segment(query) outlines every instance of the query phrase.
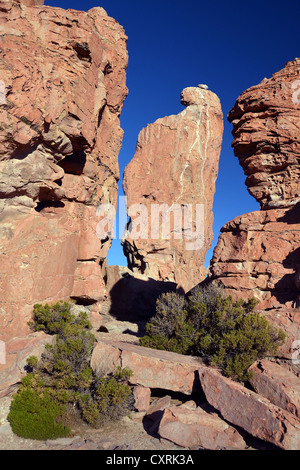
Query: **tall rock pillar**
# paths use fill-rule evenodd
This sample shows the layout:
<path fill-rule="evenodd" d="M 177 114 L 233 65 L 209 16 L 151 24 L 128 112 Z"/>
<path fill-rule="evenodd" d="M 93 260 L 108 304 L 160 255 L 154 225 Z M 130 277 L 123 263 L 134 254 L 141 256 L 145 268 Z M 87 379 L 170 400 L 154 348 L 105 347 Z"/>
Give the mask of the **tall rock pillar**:
<path fill-rule="evenodd" d="M 130 218 L 130 223 L 122 241 L 129 268 L 156 280 L 174 282 L 187 291 L 203 279 L 205 275 L 204 260 L 213 238 L 213 214 L 212 209 L 223 131 L 223 118 L 219 98 L 204 85 L 184 89 L 181 95 L 181 103 L 186 107 L 181 113 L 162 118 L 144 128 L 139 134 L 135 155 L 125 169 L 123 184 L 124 192 L 127 199 L 127 212 Z"/>

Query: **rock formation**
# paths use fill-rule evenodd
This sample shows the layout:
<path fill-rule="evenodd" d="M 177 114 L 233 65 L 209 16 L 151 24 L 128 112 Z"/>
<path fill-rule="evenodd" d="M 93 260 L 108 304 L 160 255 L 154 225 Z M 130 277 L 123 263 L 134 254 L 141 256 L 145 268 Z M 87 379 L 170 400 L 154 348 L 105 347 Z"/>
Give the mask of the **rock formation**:
<path fill-rule="evenodd" d="M 292 308 L 297 306 L 299 291 L 298 279 L 300 266 L 300 188 L 299 184 L 300 162 L 300 102 L 297 98 L 297 91 L 300 87 L 299 75 L 300 71 L 300 59 L 295 59 L 269 79 L 265 79 L 258 85 L 250 88 L 241 94 L 228 117 L 233 126 L 233 145 L 234 151 L 247 176 L 246 183 L 249 191 L 261 205 L 261 210 L 239 216 L 226 224 L 222 229 L 210 266 L 210 278 L 216 280 L 224 285 L 228 293 L 246 298 L 254 296 L 260 301 L 259 308 L 264 309 L 287 307 Z"/>
<path fill-rule="evenodd" d="M 157 280 L 170 281 L 187 291 L 203 279 L 205 274 L 204 260 L 213 238 L 212 226 L 213 222 L 212 208 L 223 132 L 223 118 L 219 98 L 203 85 L 185 88 L 181 95 L 181 103 L 187 107 L 181 113 L 159 119 L 142 130 L 139 135 L 135 155 L 125 169 L 123 184 L 124 192 L 127 199 L 127 213 L 131 220 L 122 242 L 129 269 Z"/>
<path fill-rule="evenodd" d="M 119 174 L 118 159 L 123 133 L 120 127 L 119 116 L 126 96 L 127 38 L 122 27 L 101 8 L 94 8 L 86 12 L 43 6 L 41 0 L 27 0 L 18 3 L 10 1 L 1 2 L 0 15 L 1 78 L 0 87 L 0 113 L 1 117 L 0 138 L 0 212 L 1 222 L 0 241 L 1 245 L 0 340 L 6 342 L 6 349 L 11 354 L 9 339 L 28 334 L 27 321 L 32 313 L 32 305 L 37 302 L 73 298 L 82 303 L 90 304 L 100 302 L 106 294 L 103 276 L 106 255 L 111 243 L 110 239 L 99 240 L 96 233 L 97 222 L 96 209 L 102 202 L 116 206 Z"/>
<path fill-rule="evenodd" d="M 244 449 L 250 445 L 252 436 L 284 450 L 300 450 L 300 424 L 299 413 L 300 393 L 298 385 L 300 379 L 285 367 L 265 359 L 254 363 L 251 367 L 253 374 L 251 384 L 254 390 L 223 376 L 217 368 L 208 366 L 199 357 L 185 356 L 172 352 L 155 350 L 139 346 L 134 343 L 134 339 L 121 341 L 100 332 L 97 336 L 98 342 L 92 353 L 91 366 L 96 374 L 112 373 L 120 366 L 129 368 L 133 373 L 130 379 L 131 384 L 139 390 L 139 394 L 147 398 L 143 402 L 143 406 L 148 408 L 145 413 L 145 427 L 161 437 L 187 448 L 224 449 Z M 159 389 L 161 398 L 153 400 Z M 177 402 L 172 404 L 171 397 L 177 398 Z M 141 404 L 136 399 L 135 408 Z"/>
<path fill-rule="evenodd" d="M 300 187 L 298 182 L 300 174 L 299 160 L 300 152 L 300 143 L 299 139 L 300 131 L 299 119 L 300 113 L 300 82 L 299 78 L 300 66 L 300 57 L 287 63 L 285 67 L 276 73 L 269 79 L 264 79 L 259 85 L 254 86 L 243 92 L 236 102 L 228 117 L 233 126 L 233 144 L 234 151 L 247 177 L 246 182 L 249 192 L 261 205 L 262 209 L 289 207 L 293 207 L 300 202 Z"/>

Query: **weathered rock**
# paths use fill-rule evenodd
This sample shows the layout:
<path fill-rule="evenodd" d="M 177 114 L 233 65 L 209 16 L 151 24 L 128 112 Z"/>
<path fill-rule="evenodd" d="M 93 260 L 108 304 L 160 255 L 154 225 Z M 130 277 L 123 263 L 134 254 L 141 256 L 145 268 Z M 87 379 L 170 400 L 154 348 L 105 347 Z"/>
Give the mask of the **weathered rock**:
<path fill-rule="evenodd" d="M 144 420 L 144 424 L 146 429 L 149 434 L 157 434 L 160 423 L 163 415 L 163 411 L 167 408 L 171 406 L 171 395 L 166 395 L 153 401 L 148 409 L 145 414 Z"/>
<path fill-rule="evenodd" d="M 269 400 L 254 392 L 249 390 L 240 384 L 222 376 L 218 371 L 211 368 L 199 370 L 200 379 L 203 390 L 209 403 L 220 412 L 223 418 L 227 421 L 243 429 L 253 436 L 273 444 L 285 450 L 300 450 L 300 420 L 292 414 L 273 404 Z"/>
<path fill-rule="evenodd" d="M 146 387 L 140 386 L 138 385 L 133 388 L 134 404 L 135 409 L 138 411 L 146 411 L 150 408 L 151 389 Z"/>
<path fill-rule="evenodd" d="M 202 365 L 200 359 L 192 356 L 183 356 L 179 354 L 166 351 L 155 350 L 137 345 L 113 340 L 102 336 L 94 348 L 91 360 L 91 366 L 96 374 L 100 375 L 112 372 L 119 366 L 126 367 L 133 371 L 133 375 L 130 379 L 130 382 L 135 385 L 142 385 L 143 387 L 168 390 L 180 392 L 186 394 L 201 391 L 198 370 L 207 366 Z"/>
<path fill-rule="evenodd" d="M 259 302 L 258 308 L 274 326 L 282 326 L 287 336 L 287 341 L 281 350 L 284 355 L 291 354 L 290 345 L 299 338 L 299 275 L 300 265 L 299 230 L 300 204 L 299 180 L 300 130 L 299 126 L 300 108 L 299 92 L 300 88 L 299 74 L 300 68 L 300 58 L 290 62 L 281 70 L 273 75 L 269 80 L 265 79 L 258 85 L 250 88 L 241 94 L 228 117 L 233 126 L 233 149 L 247 177 L 246 184 L 250 193 L 261 205 L 261 210 L 240 216 L 229 222 L 223 227 L 209 267 L 209 280 L 225 286 L 225 293 L 244 298 L 255 297 Z"/>
<path fill-rule="evenodd" d="M 203 279 L 205 274 L 204 260 L 213 238 L 212 226 L 213 222 L 212 208 L 223 130 L 223 123 L 221 107 L 218 97 L 214 93 L 200 87 L 190 87 L 183 90 L 180 101 L 187 108 L 177 115 L 164 117 L 149 125 L 140 132 L 135 155 L 125 169 L 123 184 L 124 192 L 127 198 L 127 212 L 130 218 L 130 223 L 122 241 L 129 268 L 156 280 L 172 281 L 187 291 Z M 196 214 L 198 204 L 198 221 Z"/>
<path fill-rule="evenodd" d="M 253 373 L 253 377 L 250 382 L 256 392 L 265 397 L 272 403 L 300 418 L 300 378 L 286 368 L 268 360 L 264 359 L 252 365 L 250 369 Z"/>
<path fill-rule="evenodd" d="M 226 292 L 234 297 L 242 297 L 246 299 L 255 296 L 260 302 L 259 309 L 286 307 L 295 307 L 299 293 L 297 286 L 296 276 L 300 266 L 300 251 L 299 247 L 300 231 L 300 207 L 251 212 L 238 217 L 229 222 L 221 229 L 221 233 L 211 261 L 209 277 L 222 285 L 226 288 Z"/>
<path fill-rule="evenodd" d="M 102 267 L 112 240 L 99 240 L 96 229 L 99 219 L 95 210 L 101 203 L 109 203 L 116 207 L 119 180 L 118 157 L 123 133 L 120 127 L 119 117 L 127 91 L 125 83 L 127 62 L 126 38 L 123 28 L 101 8 L 94 8 L 86 12 L 43 6 L 40 1 L 28 0 L 20 3 L 6 2 L 0 10 L 1 83 L 0 104 L 1 127 L 0 132 L 0 223 L 1 281 L 0 298 L 0 339 L 7 342 L 11 337 L 28 335 L 27 320 L 31 317 L 33 304 L 37 302 L 73 298 L 81 302 L 97 305 L 106 295 Z"/>
<path fill-rule="evenodd" d="M 4 348 L 5 359 L 4 364 L 0 363 L 0 397 L 2 397 L 13 391 L 18 385 L 22 378 L 26 375 L 26 371 L 25 367 L 29 356 L 35 356 L 39 358 L 43 352 L 46 344 L 55 344 L 55 337 L 47 335 L 42 332 L 36 332 L 24 337 L 16 337 L 11 339 L 5 343 L 5 350 Z"/>
<path fill-rule="evenodd" d="M 173 442 L 180 446 L 192 449 L 202 448 L 212 450 L 241 450 L 246 448 L 246 444 L 240 433 L 233 427 L 220 418 L 203 410 L 201 407 L 197 407 L 194 402 L 190 401 L 182 405 L 166 408 L 163 413 L 158 430 L 160 436 Z"/>
<path fill-rule="evenodd" d="M 169 395 L 165 395 L 165 396 L 154 400 L 151 404 L 147 410 L 146 415 L 147 418 L 154 421 L 158 412 L 162 412 L 166 408 L 171 406 L 171 396 Z"/>
<path fill-rule="evenodd" d="M 278 356 L 290 360 L 292 356 L 293 350 L 293 346 L 294 342 L 299 340 L 300 336 L 300 308 L 279 308 L 277 309 L 272 309 L 260 312 L 266 317 L 270 324 L 276 328 L 282 329 L 286 335 L 285 341 L 278 351 Z"/>
<path fill-rule="evenodd" d="M 299 89 L 300 57 L 290 62 L 281 70 L 277 72 L 269 79 L 265 79 L 259 84 L 250 88 L 243 92 L 236 102 L 228 117 L 233 126 L 233 148 L 247 177 L 246 183 L 249 193 L 254 196 L 263 208 L 278 207 L 286 207 L 300 202 L 299 178 L 300 174 L 299 160 L 300 156 L 299 128 L 300 110 Z"/>

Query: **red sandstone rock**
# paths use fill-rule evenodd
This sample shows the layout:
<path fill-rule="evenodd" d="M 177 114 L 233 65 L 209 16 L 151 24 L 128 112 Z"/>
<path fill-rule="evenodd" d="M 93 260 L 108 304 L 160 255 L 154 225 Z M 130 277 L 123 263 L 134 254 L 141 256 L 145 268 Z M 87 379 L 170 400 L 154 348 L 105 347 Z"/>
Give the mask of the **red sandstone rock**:
<path fill-rule="evenodd" d="M 55 336 L 49 336 L 42 332 L 37 332 L 31 334 L 26 337 L 19 337 L 13 338 L 6 342 L 5 343 L 5 359 L 4 364 L 0 364 L 0 398 L 6 395 L 14 390 L 26 373 L 25 367 L 29 356 L 35 356 L 39 358 L 43 352 L 46 344 L 55 344 Z"/>
<path fill-rule="evenodd" d="M 253 378 L 249 381 L 257 393 L 267 398 L 272 403 L 300 418 L 300 378 L 286 368 L 275 363 L 265 359 L 252 365 L 250 369 L 253 373 Z"/>
<path fill-rule="evenodd" d="M 238 431 L 223 420 L 213 414 L 209 414 L 200 407 L 197 407 L 194 402 L 190 401 L 182 405 L 170 407 L 165 409 L 159 426 L 158 432 L 161 437 L 169 440 L 180 446 L 192 449 L 202 448 L 212 450 L 240 450 L 245 449 L 246 444 L 242 436 Z"/>
<path fill-rule="evenodd" d="M 225 420 L 243 429 L 252 435 L 286 450 L 300 450 L 300 421 L 294 415 L 271 403 L 270 401 L 258 394 L 249 390 L 240 384 L 222 376 L 218 371 L 211 368 L 199 370 L 201 385 L 208 401 L 214 408 L 218 409 Z"/>
<path fill-rule="evenodd" d="M 299 82 L 300 64 L 300 59 L 298 58 L 293 61 L 287 63 L 283 69 L 277 72 L 269 79 L 265 79 L 259 84 L 250 88 L 242 93 L 229 114 L 229 120 L 233 125 L 233 148 L 247 177 L 246 183 L 249 191 L 263 207 L 285 207 L 300 202 L 300 193 L 299 182 L 300 170 L 299 166 L 300 146 L 299 138 L 300 134 L 299 122 L 300 116 Z"/>
<path fill-rule="evenodd" d="M 291 344 L 299 338 L 299 310 L 300 230 L 299 220 L 300 210 L 299 174 L 300 134 L 299 124 L 300 110 L 299 92 L 300 88 L 299 74 L 300 68 L 300 58 L 289 63 L 268 80 L 264 79 L 259 85 L 250 88 L 241 94 L 229 115 L 229 120 L 233 125 L 233 143 L 234 151 L 247 177 L 246 183 L 249 191 L 260 203 L 262 210 L 237 217 L 223 226 L 210 266 L 209 280 L 223 285 L 227 294 L 244 298 L 255 297 L 260 301 L 258 307 L 273 325 L 283 327 L 288 340 L 280 352 L 291 357 Z"/>
<path fill-rule="evenodd" d="M 15 336 L 22 336 L 28 334 L 27 321 L 32 313 L 32 305 L 37 302 L 72 298 L 91 303 L 100 301 L 106 296 L 102 267 L 112 240 L 99 240 L 96 233 L 97 222 L 96 209 L 100 203 L 109 203 L 116 207 L 119 177 L 118 156 L 123 133 L 120 127 L 119 117 L 127 91 L 125 83 L 127 62 L 126 38 L 123 28 L 101 8 L 94 8 L 86 12 L 43 6 L 40 0 L 27 0 L 20 3 L 2 2 L 0 12 L 1 81 L 0 98 L 0 151 L 2 156 L 0 164 L 0 257 L 1 261 L 0 316 L 0 339 L 6 341 Z"/>
<path fill-rule="evenodd" d="M 265 311 L 261 312 L 274 327 L 282 329 L 286 333 L 286 338 L 283 345 L 279 348 L 278 352 L 278 356 L 291 360 L 293 352 L 293 343 L 299 340 L 300 336 L 300 308 L 280 308 L 276 309 L 272 309 Z"/>
<path fill-rule="evenodd" d="M 240 296 L 246 299 L 254 296 L 260 301 L 259 309 L 283 307 L 295 307 L 299 291 L 296 282 L 296 277 L 300 264 L 299 250 L 300 230 L 299 218 L 300 209 L 296 208 L 252 212 L 235 218 L 223 227 L 211 261 L 210 270 L 210 277 L 224 285 L 227 293 L 236 297 Z"/>
<path fill-rule="evenodd" d="M 151 392 L 150 388 L 145 387 L 141 386 L 135 386 L 133 389 L 134 402 L 134 406 L 137 411 L 146 411 L 149 409 L 150 403 Z"/>
<path fill-rule="evenodd" d="M 165 396 L 154 400 L 148 409 L 145 414 L 145 425 L 149 433 L 151 434 L 155 433 L 156 435 L 163 415 L 163 411 L 167 408 L 171 406 L 171 396 L 165 394 Z"/>
<path fill-rule="evenodd" d="M 159 119 L 142 130 L 139 134 L 135 156 L 125 169 L 123 182 L 124 192 L 127 198 L 127 212 L 131 219 L 132 226 L 124 233 L 123 244 L 129 268 L 156 280 L 172 281 L 185 290 L 189 290 L 205 277 L 204 260 L 213 238 L 212 226 L 213 222 L 212 208 L 222 139 L 223 125 L 221 106 L 218 97 L 212 92 L 200 87 L 190 87 L 183 90 L 180 101 L 187 107 L 181 113 Z M 186 225 L 182 234 L 181 229 L 184 225 L 182 219 L 184 205 L 189 205 L 192 212 L 190 231 Z M 197 226 L 196 218 L 196 204 L 203 205 L 203 217 L 199 206 L 199 222 Z M 159 221 L 156 211 L 164 208 L 165 219 Z M 146 222 L 142 225 L 140 214 L 145 214 Z M 142 205 L 142 212 L 138 213 L 136 205 Z M 174 223 L 173 212 L 178 223 Z M 170 219 L 170 230 L 167 228 Z M 135 237 L 138 232 L 140 238 Z"/>
<path fill-rule="evenodd" d="M 155 350 L 133 344 L 123 342 L 115 341 L 102 335 L 94 349 L 91 360 L 91 366 L 96 374 L 100 375 L 112 372 L 119 366 L 126 367 L 133 371 L 133 376 L 129 379 L 132 384 L 150 388 L 157 388 L 181 392 L 187 394 L 201 390 L 198 369 L 207 367 L 202 365 L 199 358 L 188 356 L 184 356 L 173 352 Z"/>
<path fill-rule="evenodd" d="M 166 408 L 171 406 L 171 398 L 169 395 L 165 395 L 164 397 L 154 400 L 151 404 L 147 410 L 146 417 L 151 420 L 154 420 L 158 412 L 162 412 Z"/>

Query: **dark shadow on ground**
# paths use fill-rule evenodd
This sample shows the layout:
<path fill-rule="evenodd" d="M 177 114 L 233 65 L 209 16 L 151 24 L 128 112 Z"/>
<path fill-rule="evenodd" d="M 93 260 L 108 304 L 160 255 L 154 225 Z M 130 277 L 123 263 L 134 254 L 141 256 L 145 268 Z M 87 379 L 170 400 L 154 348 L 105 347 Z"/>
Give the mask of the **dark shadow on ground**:
<path fill-rule="evenodd" d="M 150 278 L 147 280 L 140 279 L 128 274 L 127 274 L 115 283 L 115 284 L 110 291 L 110 298 L 111 304 L 109 314 L 118 321 L 126 321 L 136 323 L 140 326 L 138 335 L 144 334 L 144 329 L 143 327 L 146 323 L 155 313 L 156 301 L 163 293 L 170 292 L 177 292 L 184 295 L 184 291 L 182 289 L 178 289 L 176 284 L 172 282 L 157 281 Z"/>

